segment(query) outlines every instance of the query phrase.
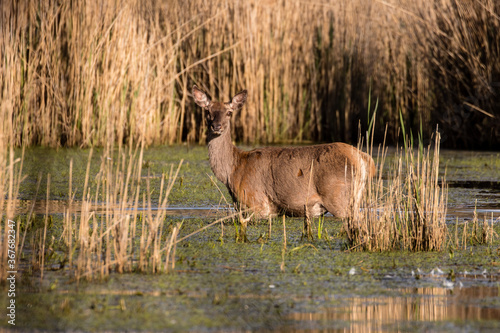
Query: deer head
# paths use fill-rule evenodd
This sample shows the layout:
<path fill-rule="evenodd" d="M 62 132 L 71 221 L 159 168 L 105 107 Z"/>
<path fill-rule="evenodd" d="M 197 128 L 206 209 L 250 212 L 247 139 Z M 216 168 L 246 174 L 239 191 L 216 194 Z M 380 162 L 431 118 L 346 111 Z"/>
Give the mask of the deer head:
<path fill-rule="evenodd" d="M 245 90 L 238 93 L 232 98 L 230 102 L 224 103 L 211 101 L 207 94 L 195 85 L 192 87 L 192 94 L 196 104 L 203 108 L 207 111 L 206 116 L 207 123 L 210 134 L 218 136 L 225 132 L 229 127 L 232 114 L 243 106 L 247 97 L 247 91 Z"/>

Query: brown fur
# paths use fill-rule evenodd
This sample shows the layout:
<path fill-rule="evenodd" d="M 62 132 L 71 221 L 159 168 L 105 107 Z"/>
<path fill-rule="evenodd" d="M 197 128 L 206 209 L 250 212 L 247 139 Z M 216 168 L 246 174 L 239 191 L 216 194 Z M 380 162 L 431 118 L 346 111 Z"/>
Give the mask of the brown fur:
<path fill-rule="evenodd" d="M 207 110 L 208 133 L 207 140 L 211 168 L 218 179 L 226 185 L 234 201 L 244 208 L 249 208 L 261 217 L 283 214 L 291 216 L 319 216 L 327 211 L 335 216 L 342 217 L 346 215 L 351 196 L 352 178 L 356 172 L 362 172 L 363 167 L 368 178 L 374 176 L 375 168 L 373 160 L 369 155 L 348 144 L 336 143 L 299 147 L 271 147 L 255 149 L 251 151 L 243 151 L 233 145 L 231 140 L 230 125 L 230 116 L 246 102 L 247 91 L 243 91 L 235 95 L 230 103 L 212 102 L 204 92 L 193 86 L 193 96 L 196 103 Z"/>

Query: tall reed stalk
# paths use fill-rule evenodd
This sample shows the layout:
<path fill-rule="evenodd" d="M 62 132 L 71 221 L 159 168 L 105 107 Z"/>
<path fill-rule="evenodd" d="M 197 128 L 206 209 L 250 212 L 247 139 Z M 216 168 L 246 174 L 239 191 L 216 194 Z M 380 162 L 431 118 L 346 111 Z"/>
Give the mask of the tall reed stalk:
<path fill-rule="evenodd" d="M 20 225 L 21 221 L 16 217 L 16 210 L 18 207 L 18 196 L 20 185 L 24 178 L 22 173 L 24 156 L 24 148 L 21 157 L 15 159 L 13 146 L 8 144 L 3 131 L 0 134 L 0 281 L 6 281 L 7 271 L 17 271 L 17 264 L 20 257 L 18 250 L 20 239 Z M 4 127 L 7 122 L 0 125 L 0 127 Z"/>
<path fill-rule="evenodd" d="M 388 140 L 393 143 L 397 138 L 400 110 L 406 124 L 415 132 L 422 123 L 427 138 L 436 122 L 446 133 L 445 145 L 457 147 L 478 146 L 493 147 L 500 142 L 500 81 L 500 2 L 492 0 L 338 0 L 298 1 L 152 0 L 36 1 L 20 0 L 1 2 L 0 77 L 0 103 L 12 113 L 13 138 L 16 145 L 80 146 L 105 145 L 107 125 L 115 131 L 115 142 L 143 136 L 146 144 L 203 141 L 205 136 L 203 116 L 189 98 L 189 88 L 194 82 L 216 98 L 224 100 L 243 88 L 249 89 L 251 98 L 232 126 L 237 139 L 246 142 L 318 141 L 355 141 L 358 118 L 366 130 L 366 92 L 371 88 L 380 101 L 379 124 L 388 124 Z M 376 138 L 382 141 L 384 126 L 377 126 Z"/>
<path fill-rule="evenodd" d="M 172 167 L 169 174 L 162 174 L 157 207 L 153 210 L 149 177 L 142 177 L 142 171 L 144 142 L 116 148 L 111 144 L 107 145 L 101 157 L 101 164 L 99 172 L 94 180 L 90 179 L 90 170 L 92 151 L 90 152 L 83 192 L 83 198 L 78 214 L 68 209 L 64 216 L 64 238 L 68 251 L 69 266 L 74 269 L 74 276 L 78 279 L 84 277 L 88 279 L 103 278 L 113 271 L 120 273 L 134 271 L 149 272 L 168 271 L 173 264 L 171 258 L 169 263 L 170 252 L 175 250 L 175 244 L 180 225 L 175 226 L 171 235 L 165 224 L 166 210 L 168 203 L 168 197 L 180 169 L 182 160 L 176 170 Z M 95 194 L 91 196 L 90 185 L 96 186 Z M 98 207 L 105 207 L 101 215 L 96 211 Z M 72 190 L 70 187 L 69 200 L 72 200 Z M 146 189 L 141 196 L 141 190 L 144 185 Z"/>
<path fill-rule="evenodd" d="M 404 149 L 398 149 L 394 162 L 389 166 L 387 182 L 382 177 L 386 163 L 387 148 L 383 146 L 378 153 L 376 177 L 367 184 L 365 195 L 357 199 L 353 199 L 350 206 L 350 214 L 344 221 L 344 229 L 346 233 L 349 248 L 370 251 L 404 250 L 415 251 L 424 251 L 441 250 L 445 245 L 447 238 L 446 216 L 447 208 L 447 187 L 444 177 L 440 180 L 439 171 L 439 154 L 440 134 L 436 132 L 434 147 L 424 148 L 422 142 L 416 150 L 410 141 L 405 141 Z M 357 191 L 363 186 L 358 179 L 353 186 L 353 191 Z"/>
<path fill-rule="evenodd" d="M 18 196 L 20 186 L 25 177 L 23 174 L 24 148 L 22 149 L 20 157 L 16 157 L 14 146 L 14 134 L 12 130 L 13 122 L 13 111 L 10 107 L 11 98 L 8 98 L 4 101 L 0 101 L 0 281 L 4 282 L 8 271 L 17 271 L 17 263 L 20 257 L 18 250 L 20 239 L 20 221 L 15 214 L 18 207 Z"/>

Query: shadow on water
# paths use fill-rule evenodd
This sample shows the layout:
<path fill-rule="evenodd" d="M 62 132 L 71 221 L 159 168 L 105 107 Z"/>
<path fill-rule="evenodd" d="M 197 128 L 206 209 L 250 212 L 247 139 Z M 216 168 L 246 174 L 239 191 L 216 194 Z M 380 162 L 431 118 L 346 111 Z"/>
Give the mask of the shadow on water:
<path fill-rule="evenodd" d="M 485 189 L 497 194 L 500 194 L 500 181 L 481 181 L 461 180 L 455 180 L 451 181 L 447 182 L 449 188 L 454 188 L 475 189 Z"/>

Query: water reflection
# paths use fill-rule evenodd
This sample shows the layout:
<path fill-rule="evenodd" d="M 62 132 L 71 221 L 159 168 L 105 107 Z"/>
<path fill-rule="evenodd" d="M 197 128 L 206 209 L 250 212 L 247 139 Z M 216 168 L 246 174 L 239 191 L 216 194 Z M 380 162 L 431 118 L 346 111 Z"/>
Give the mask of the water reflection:
<path fill-rule="evenodd" d="M 289 319 L 306 323 L 316 322 L 320 327 L 334 327 L 328 324 L 343 322 L 349 327 L 343 329 L 338 329 L 338 324 L 334 324 L 338 331 L 364 332 L 379 331 L 391 327 L 396 328 L 400 325 L 415 322 L 459 321 L 468 320 L 478 321 L 480 320 L 500 320 L 500 291 L 498 287 L 492 287 L 476 286 L 476 287 L 448 289 L 442 288 L 410 288 L 401 290 L 403 296 L 393 297 L 356 297 L 344 300 L 349 305 L 329 308 L 322 312 L 314 313 L 293 313 Z"/>

